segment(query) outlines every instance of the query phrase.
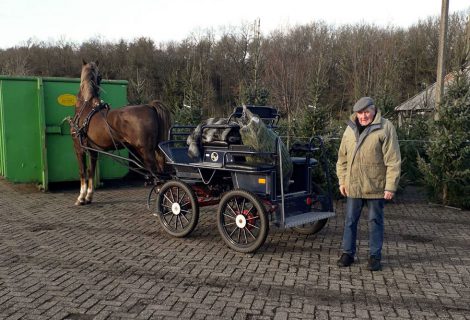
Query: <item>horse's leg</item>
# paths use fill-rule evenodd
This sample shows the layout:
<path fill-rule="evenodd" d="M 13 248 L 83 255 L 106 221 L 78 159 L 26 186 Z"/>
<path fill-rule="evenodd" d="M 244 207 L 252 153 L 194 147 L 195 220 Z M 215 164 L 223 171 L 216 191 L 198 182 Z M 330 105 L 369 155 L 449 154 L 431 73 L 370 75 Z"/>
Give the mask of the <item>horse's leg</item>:
<path fill-rule="evenodd" d="M 157 170 L 158 174 L 163 175 L 167 175 L 166 170 L 165 163 L 166 165 L 164 154 L 159 150 L 154 152 L 155 156 L 157 165 Z"/>
<path fill-rule="evenodd" d="M 94 180 L 96 167 L 98 156 L 97 152 L 93 151 L 89 151 L 90 160 L 90 164 L 88 168 L 88 183 L 86 193 L 85 204 L 89 204 L 92 202 L 94 191 Z"/>
<path fill-rule="evenodd" d="M 142 156 L 145 168 L 150 172 L 153 174 L 150 178 L 154 178 L 158 173 L 157 162 L 156 164 L 155 156 L 153 150 L 152 150 L 148 148 L 140 148 L 140 153 Z"/>
<path fill-rule="evenodd" d="M 86 161 L 85 152 L 81 148 L 76 146 L 75 151 L 78 162 L 80 181 L 80 193 L 75 203 L 75 205 L 84 205 L 85 203 L 85 199 L 87 190 L 86 183 Z"/>

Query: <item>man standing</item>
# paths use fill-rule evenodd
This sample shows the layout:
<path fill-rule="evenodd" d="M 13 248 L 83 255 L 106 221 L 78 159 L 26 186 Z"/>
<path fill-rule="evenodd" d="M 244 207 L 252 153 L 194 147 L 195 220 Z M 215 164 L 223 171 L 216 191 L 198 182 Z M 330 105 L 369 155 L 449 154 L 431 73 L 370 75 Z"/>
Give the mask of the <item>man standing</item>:
<path fill-rule="evenodd" d="M 356 250 L 357 227 L 363 206 L 367 205 L 369 216 L 369 251 L 368 270 L 376 271 L 381 269 L 381 257 L 384 229 L 384 201 L 392 199 L 397 189 L 400 175 L 401 158 L 396 131 L 392 123 L 381 116 L 381 112 L 375 107 L 374 102 L 370 97 L 363 97 L 356 102 L 346 130 L 343 135 L 338 155 L 337 168 L 337 174 L 339 181 L 339 188 L 342 195 L 347 197 L 346 214 L 342 246 L 343 252 L 337 263 L 339 267 L 346 267 L 351 265 L 354 261 Z"/>

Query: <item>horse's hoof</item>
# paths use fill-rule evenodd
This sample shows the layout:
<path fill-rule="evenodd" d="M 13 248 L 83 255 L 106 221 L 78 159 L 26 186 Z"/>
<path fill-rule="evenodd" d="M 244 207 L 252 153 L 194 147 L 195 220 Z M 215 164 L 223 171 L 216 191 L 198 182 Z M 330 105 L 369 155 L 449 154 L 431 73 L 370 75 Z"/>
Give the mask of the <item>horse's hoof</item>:
<path fill-rule="evenodd" d="M 87 204 L 91 204 L 92 200 L 85 200 L 85 203 L 83 204 L 89 205 Z"/>
<path fill-rule="evenodd" d="M 81 200 L 77 200 L 75 203 L 76 207 L 77 206 L 85 205 L 86 204 L 85 201 Z"/>

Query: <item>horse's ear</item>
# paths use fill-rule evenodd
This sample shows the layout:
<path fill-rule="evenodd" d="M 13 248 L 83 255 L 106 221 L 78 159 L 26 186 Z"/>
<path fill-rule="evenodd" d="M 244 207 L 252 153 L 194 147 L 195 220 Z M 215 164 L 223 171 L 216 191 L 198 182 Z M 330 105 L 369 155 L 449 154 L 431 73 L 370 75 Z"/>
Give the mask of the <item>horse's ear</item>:
<path fill-rule="evenodd" d="M 95 66 L 99 66 L 99 60 L 96 60 L 95 64 L 97 65 Z"/>
<path fill-rule="evenodd" d="M 84 66 L 85 65 L 88 63 L 85 61 L 86 60 L 82 58 L 82 62 Z"/>

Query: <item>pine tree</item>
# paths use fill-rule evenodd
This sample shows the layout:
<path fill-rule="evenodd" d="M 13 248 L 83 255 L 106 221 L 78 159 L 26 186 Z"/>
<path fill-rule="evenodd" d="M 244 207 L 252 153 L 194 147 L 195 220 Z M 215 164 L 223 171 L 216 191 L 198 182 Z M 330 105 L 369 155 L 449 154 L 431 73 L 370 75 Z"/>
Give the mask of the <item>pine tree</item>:
<path fill-rule="evenodd" d="M 423 178 L 429 194 L 433 199 L 447 205 L 469 208 L 470 204 L 470 83 L 468 75 L 459 74 L 450 86 L 443 99 L 440 111 L 440 120 L 429 124 L 430 136 L 430 142 L 426 150 L 427 160 L 418 156 L 418 165 L 423 174 Z"/>

